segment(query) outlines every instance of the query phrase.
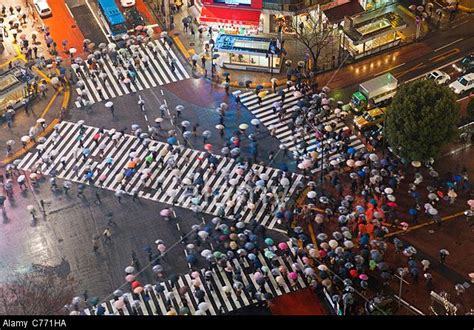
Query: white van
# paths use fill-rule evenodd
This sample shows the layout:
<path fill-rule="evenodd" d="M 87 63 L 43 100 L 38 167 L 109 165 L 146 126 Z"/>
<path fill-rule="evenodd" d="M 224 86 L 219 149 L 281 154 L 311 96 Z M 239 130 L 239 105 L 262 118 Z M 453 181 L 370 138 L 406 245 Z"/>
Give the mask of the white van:
<path fill-rule="evenodd" d="M 34 0 L 34 5 L 40 17 L 44 18 L 52 15 L 52 12 L 48 4 L 47 0 Z"/>

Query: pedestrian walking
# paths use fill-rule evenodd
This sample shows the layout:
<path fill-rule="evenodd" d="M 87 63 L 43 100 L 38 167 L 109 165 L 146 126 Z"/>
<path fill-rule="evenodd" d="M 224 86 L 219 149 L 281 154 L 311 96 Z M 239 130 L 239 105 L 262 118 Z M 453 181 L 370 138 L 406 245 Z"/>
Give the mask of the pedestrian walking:
<path fill-rule="evenodd" d="M 439 252 L 440 259 L 440 263 L 443 265 L 445 264 L 445 260 L 448 255 L 449 255 L 449 251 L 445 249 L 441 249 Z"/>
<path fill-rule="evenodd" d="M 98 253 L 99 245 L 99 238 L 98 236 L 94 236 L 92 241 L 93 247 L 93 251 L 94 253 Z"/>
<path fill-rule="evenodd" d="M 104 243 L 109 243 L 111 240 L 112 233 L 109 227 L 107 227 L 104 231 L 102 235 L 103 235 L 104 241 Z"/>

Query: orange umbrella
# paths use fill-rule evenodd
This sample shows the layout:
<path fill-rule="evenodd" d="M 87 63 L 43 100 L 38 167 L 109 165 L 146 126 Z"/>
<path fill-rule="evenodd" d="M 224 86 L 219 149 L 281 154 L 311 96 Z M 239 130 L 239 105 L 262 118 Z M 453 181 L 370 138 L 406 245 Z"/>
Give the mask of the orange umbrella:
<path fill-rule="evenodd" d="M 136 164 L 134 161 L 129 161 L 127 165 L 127 168 L 131 169 L 135 168 Z"/>

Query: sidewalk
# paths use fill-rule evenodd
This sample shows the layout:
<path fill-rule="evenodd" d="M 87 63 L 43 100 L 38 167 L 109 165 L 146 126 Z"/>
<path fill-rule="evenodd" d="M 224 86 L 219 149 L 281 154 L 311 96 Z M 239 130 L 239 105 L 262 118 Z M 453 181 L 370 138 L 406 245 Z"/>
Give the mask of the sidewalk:
<path fill-rule="evenodd" d="M 174 39 L 175 43 L 187 61 L 191 62 L 192 55 L 196 54 L 201 55 L 204 51 L 204 45 L 209 42 L 209 38 L 207 30 L 202 32 L 202 38 L 199 38 L 199 34 L 196 25 L 194 24 L 195 35 L 194 36 L 189 32 L 185 34 L 182 20 L 189 15 L 186 3 L 180 11 L 174 15 L 175 28 L 168 33 Z M 272 77 L 270 73 L 255 72 L 247 71 L 224 69 L 216 65 L 217 73 L 215 81 L 220 83 L 224 81 L 223 72 L 230 73 L 230 87 L 245 88 L 245 81 L 252 81 L 251 88 L 261 84 L 265 87 L 271 87 L 271 81 Z M 401 5 L 392 7 L 407 23 L 407 29 L 404 30 L 403 37 L 405 43 L 411 43 L 415 38 L 416 29 L 415 22 L 415 15 Z M 282 63 L 287 59 L 291 60 L 293 68 L 297 62 L 304 59 L 306 50 L 302 44 L 297 44 L 295 40 L 288 37 L 285 40 L 285 48 L 288 52 L 288 56 L 282 60 Z M 323 53 L 320 57 L 325 62 L 317 64 L 319 67 L 325 69 L 333 66 L 332 60 L 332 56 L 336 55 L 336 62 L 338 53 L 331 50 L 328 54 Z M 281 86 L 287 83 L 286 75 L 287 69 L 283 63 L 280 74 L 275 74 L 272 76 L 278 80 L 277 85 Z M 428 33 L 428 25 L 423 21 L 420 35 L 420 39 Z M 206 61 L 206 69 L 208 73 L 208 78 L 212 79 L 211 74 L 210 59 Z M 333 74 L 334 70 L 330 69 L 318 73 L 318 82 L 321 75 Z M 199 76 L 204 76 L 204 71 L 199 60 L 198 67 Z M 361 60 L 362 61 L 369 60 L 373 57 L 368 57 Z M 343 69 L 349 65 L 344 65 Z"/>

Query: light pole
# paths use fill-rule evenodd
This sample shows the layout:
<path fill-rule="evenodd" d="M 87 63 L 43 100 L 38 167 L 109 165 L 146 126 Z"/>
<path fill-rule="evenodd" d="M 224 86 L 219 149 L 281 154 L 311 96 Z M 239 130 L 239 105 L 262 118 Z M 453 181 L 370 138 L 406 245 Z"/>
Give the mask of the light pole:
<path fill-rule="evenodd" d="M 211 53 L 211 76 L 213 79 L 214 75 L 214 49 L 215 43 L 211 35 L 211 38 L 209 42 Z"/>
<path fill-rule="evenodd" d="M 343 34 L 343 28 L 340 23 L 338 26 L 339 39 L 338 46 L 338 63 L 340 66 L 341 60 L 341 58 L 343 54 L 344 49 L 343 44 L 344 39 Z M 341 49 L 341 47 L 342 48 L 342 52 Z M 341 46 L 342 43 L 342 47 Z"/>
<path fill-rule="evenodd" d="M 403 277 L 408 274 L 408 270 L 409 269 L 400 267 L 397 271 L 400 277 L 399 294 L 399 300 L 398 307 L 400 310 L 401 304 L 401 299 L 403 283 Z"/>

